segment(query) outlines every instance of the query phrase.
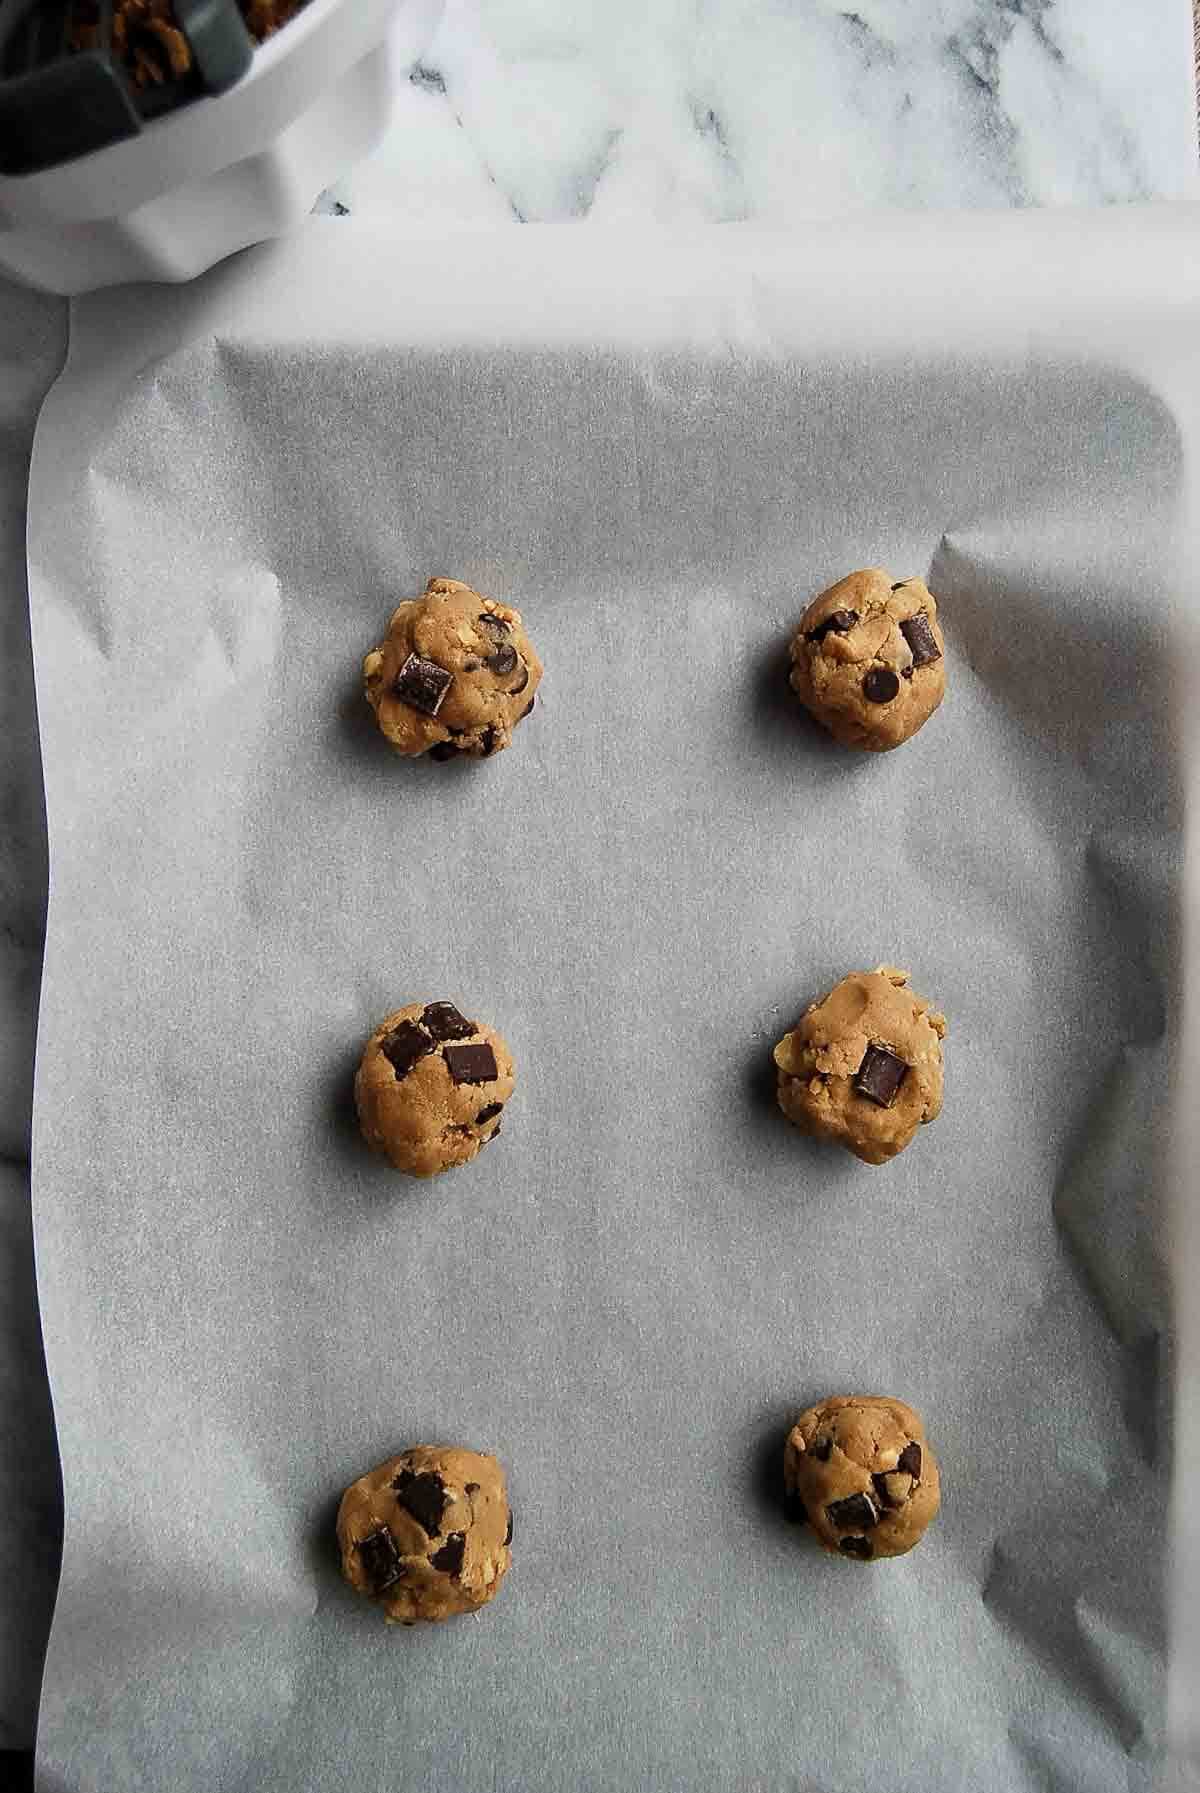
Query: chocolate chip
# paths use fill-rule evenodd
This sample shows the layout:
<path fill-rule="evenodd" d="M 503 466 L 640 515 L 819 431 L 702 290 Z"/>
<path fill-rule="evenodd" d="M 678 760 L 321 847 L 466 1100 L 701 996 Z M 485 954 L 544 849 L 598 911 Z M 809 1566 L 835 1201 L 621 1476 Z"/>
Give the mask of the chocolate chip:
<path fill-rule="evenodd" d="M 914 668 L 910 665 L 901 669 L 901 676 L 904 680 L 908 681 L 912 680 Z"/>
<path fill-rule="evenodd" d="M 865 696 L 871 703 L 885 705 L 893 701 L 899 691 L 900 682 L 896 673 L 889 668 L 883 667 L 873 667 L 866 674 L 862 683 L 862 689 Z"/>
<path fill-rule="evenodd" d="M 436 717 L 453 679 L 453 674 L 436 663 L 412 653 L 402 666 L 393 686 L 394 694 L 407 705 L 430 717 Z"/>
<path fill-rule="evenodd" d="M 437 1002 L 425 1006 L 421 1018 L 422 1024 L 435 1040 L 440 1042 L 468 1037 L 477 1031 L 475 1024 L 467 1019 L 449 1002 Z"/>
<path fill-rule="evenodd" d="M 392 1066 L 398 1080 L 404 1078 L 422 1058 L 434 1050 L 434 1042 L 420 1025 L 410 1020 L 403 1020 L 381 1041 L 381 1050 Z"/>
<path fill-rule="evenodd" d="M 434 744 L 428 751 L 431 759 L 438 762 L 444 762 L 459 756 L 462 750 L 451 741 L 445 741 Z"/>
<path fill-rule="evenodd" d="M 514 670 L 517 664 L 518 656 L 515 647 L 510 643 L 503 643 L 487 661 L 488 668 L 498 676 L 506 676 Z"/>
<path fill-rule="evenodd" d="M 450 1534 L 445 1543 L 438 1551 L 429 1557 L 432 1566 L 453 1577 L 458 1576 L 462 1568 L 465 1552 L 465 1533 L 459 1532 Z"/>
<path fill-rule="evenodd" d="M 827 1462 L 832 1454 L 833 1442 L 828 1436 L 815 1440 L 808 1448 L 808 1454 L 812 1455 L 818 1461 Z"/>
<path fill-rule="evenodd" d="M 419 1523 L 429 1536 L 434 1537 L 440 1535 L 441 1521 L 448 1502 L 444 1482 L 436 1472 L 423 1472 L 418 1474 L 406 1469 L 401 1471 L 393 1480 L 392 1485 L 400 1505 Z"/>
<path fill-rule="evenodd" d="M 940 659 L 942 655 L 932 631 L 927 613 L 922 611 L 900 624 L 900 629 L 912 653 L 914 667 L 920 667 Z"/>
<path fill-rule="evenodd" d="M 807 633 L 806 639 L 811 642 L 820 642 L 829 632 L 845 634 L 854 628 L 859 620 L 858 613 L 852 610 L 839 609 Z"/>
<path fill-rule="evenodd" d="M 913 1484 L 912 1476 L 896 1471 L 873 1474 L 872 1479 L 877 1496 L 882 1506 L 895 1510 L 905 1505 L 911 1493 Z"/>
<path fill-rule="evenodd" d="M 864 1536 L 842 1536 L 838 1542 L 838 1548 L 844 1554 L 864 1560 L 870 1560 L 873 1555 L 873 1548 L 871 1540 Z"/>
<path fill-rule="evenodd" d="M 506 1532 L 504 1542 L 505 1546 L 510 1545 L 513 1537 L 513 1530 L 514 1518 L 512 1509 L 510 1506 L 508 1517 Z"/>
<path fill-rule="evenodd" d="M 488 757 L 496 751 L 497 740 L 496 732 L 490 724 L 485 730 L 482 739 L 483 756 Z"/>
<path fill-rule="evenodd" d="M 883 1108 L 890 1108 L 909 1068 L 905 1062 L 885 1047 L 870 1044 L 854 1080 L 855 1088 L 863 1095 Z"/>
<path fill-rule="evenodd" d="M 485 1043 L 457 1046 L 447 1046 L 444 1050 L 445 1061 L 455 1084 L 481 1084 L 494 1080 L 499 1073 L 492 1045 Z"/>
<path fill-rule="evenodd" d="M 477 1125 L 484 1125 L 502 1112 L 503 1103 L 495 1102 L 486 1105 L 475 1117 Z"/>
<path fill-rule="evenodd" d="M 830 1524 L 839 1530 L 867 1529 L 877 1524 L 879 1515 L 869 1496 L 863 1493 L 856 1493 L 826 1506 L 826 1516 Z"/>
<path fill-rule="evenodd" d="M 898 1460 L 897 1469 L 912 1476 L 915 1480 L 919 1480 L 921 1474 L 922 1460 L 922 1450 L 920 1445 L 914 1441 L 909 1443 L 902 1452 Z"/>
<path fill-rule="evenodd" d="M 387 1528 L 383 1527 L 355 1543 L 362 1569 L 374 1594 L 380 1593 L 402 1576 L 404 1568 L 396 1542 Z"/>
<path fill-rule="evenodd" d="M 785 1518 L 792 1524 L 802 1525 L 807 1523 L 807 1513 L 804 1504 L 799 1495 L 793 1492 L 785 1494 L 784 1509 Z"/>
<path fill-rule="evenodd" d="M 480 1492 L 480 1484 L 473 1482 L 469 1482 L 464 1485 L 465 1492 L 469 1495 Z"/>
<path fill-rule="evenodd" d="M 496 641 L 504 641 L 510 634 L 510 626 L 502 619 L 491 613 L 482 613 L 477 620 L 477 625 L 481 628 Z"/>
<path fill-rule="evenodd" d="M 903 588 L 909 581 L 905 581 L 897 582 L 892 584 L 891 589 L 893 592 Z"/>

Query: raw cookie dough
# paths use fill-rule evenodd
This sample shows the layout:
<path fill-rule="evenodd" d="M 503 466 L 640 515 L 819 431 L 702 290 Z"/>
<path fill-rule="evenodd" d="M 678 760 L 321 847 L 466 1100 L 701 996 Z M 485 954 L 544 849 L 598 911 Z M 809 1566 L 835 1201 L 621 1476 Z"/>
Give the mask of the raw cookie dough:
<path fill-rule="evenodd" d="M 543 667 L 523 629 L 520 614 L 451 579 L 432 578 L 423 597 L 401 603 L 392 616 L 385 640 L 365 656 L 363 666 L 366 695 L 384 735 L 397 751 L 410 757 L 430 752 L 435 759 L 489 756 L 509 746 L 515 726 L 532 710 Z"/>
<path fill-rule="evenodd" d="M 835 1396 L 802 1413 L 787 1438 L 783 1459 L 786 1491 L 827 1550 L 861 1561 L 901 1555 L 915 1547 L 940 1508 L 939 1470 L 919 1416 L 904 1403 L 884 1396 Z"/>
<path fill-rule="evenodd" d="M 887 965 L 872 971 L 851 972 L 822 999 L 810 1005 L 795 1027 L 774 1046 L 778 1102 L 785 1115 L 807 1134 L 841 1143 L 867 1164 L 884 1163 L 906 1147 L 921 1124 L 936 1119 L 942 1104 L 943 1081 L 942 1042 L 946 1031 L 946 1020 L 908 987 L 908 973 Z"/>
<path fill-rule="evenodd" d="M 515 1086 L 513 1062 L 504 1038 L 484 1024 L 465 1018 L 451 1003 L 410 1004 L 388 1015 L 367 1041 L 356 1077 L 355 1100 L 362 1132 L 368 1143 L 400 1170 L 424 1178 L 471 1161 L 500 1130 L 500 1115 Z"/>
<path fill-rule="evenodd" d="M 419 1446 L 394 1456 L 352 1484 L 342 1497 L 336 1524 L 343 1574 L 356 1590 L 379 1601 L 388 1622 L 412 1624 L 419 1620 L 437 1621 L 479 1608 L 492 1600 L 511 1562 L 512 1517 L 503 1470 L 494 1457 L 451 1446 Z"/>
<path fill-rule="evenodd" d="M 842 744 L 875 752 L 889 751 L 911 738 L 935 711 L 945 694 L 945 646 L 934 598 L 920 578 L 894 583 L 886 569 L 870 568 L 854 572 L 818 596 L 805 611 L 791 644 L 790 685 L 815 718 Z"/>

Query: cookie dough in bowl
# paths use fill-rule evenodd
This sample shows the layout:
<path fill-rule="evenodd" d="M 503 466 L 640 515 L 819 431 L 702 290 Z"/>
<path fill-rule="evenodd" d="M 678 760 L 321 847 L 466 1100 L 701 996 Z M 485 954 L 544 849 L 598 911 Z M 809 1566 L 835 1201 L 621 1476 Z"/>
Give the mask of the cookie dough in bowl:
<path fill-rule="evenodd" d="M 774 1047 L 778 1103 L 784 1114 L 805 1133 L 843 1145 L 866 1163 L 881 1164 L 908 1146 L 919 1126 L 937 1118 L 942 1106 L 945 1018 L 909 988 L 907 972 L 885 965 L 873 971 L 852 971 L 820 1000 L 810 1005 L 796 1025 Z"/>
<path fill-rule="evenodd" d="M 946 686 L 945 647 L 934 597 L 919 578 L 895 582 L 884 568 L 867 568 L 851 574 L 815 598 L 805 611 L 791 643 L 790 686 L 812 714 L 842 745 L 874 752 L 886 752 L 911 739 L 941 703 Z"/>
<path fill-rule="evenodd" d="M 859 1562 L 906 1554 L 920 1541 L 940 1505 L 939 1470 L 919 1416 L 901 1400 L 873 1395 L 834 1396 L 802 1413 L 787 1437 L 784 1454 L 784 1480 L 789 1500 L 805 1517 L 823 1548 Z"/>
<path fill-rule="evenodd" d="M 388 1622 L 405 1624 L 441 1620 L 480 1608 L 493 1599 L 510 1565 L 513 1524 L 503 1469 L 494 1457 L 454 1446 L 417 1446 L 389 1459 L 354 1482 L 342 1495 L 336 1527 L 344 1577 L 358 1592 L 378 1602 Z"/>
<path fill-rule="evenodd" d="M 423 597 L 402 602 L 392 616 L 385 640 L 366 655 L 363 665 L 365 692 L 383 734 L 398 753 L 408 756 L 430 753 L 433 758 L 487 757 L 508 747 L 517 724 L 532 710 L 543 667 L 523 628 L 520 614 L 452 579 L 432 578 Z"/>
<path fill-rule="evenodd" d="M 418 1177 L 429 1177 L 471 1161 L 500 1131 L 502 1111 L 515 1086 L 513 1060 L 503 1037 L 484 1023 L 467 1018 L 450 1002 L 412 1003 L 387 1015 L 366 1043 L 355 1081 L 355 1099 L 361 1129 L 368 1144 L 397 1169 Z"/>

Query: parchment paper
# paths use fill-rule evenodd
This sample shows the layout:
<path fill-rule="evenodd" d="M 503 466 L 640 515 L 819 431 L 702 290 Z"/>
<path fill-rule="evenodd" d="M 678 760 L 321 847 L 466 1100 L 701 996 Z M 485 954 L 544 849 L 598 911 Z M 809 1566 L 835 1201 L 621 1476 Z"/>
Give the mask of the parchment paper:
<path fill-rule="evenodd" d="M 551 229 L 413 243 L 329 222 L 185 290 L 100 295 L 75 307 L 71 361 L 44 414 L 35 456 L 30 557 L 53 886 L 35 1106 L 35 1204 L 44 1325 L 65 1471 L 67 1539 L 39 1744 L 44 1788 L 768 1789 L 772 1792 L 1146 1788 L 1162 1758 L 1169 1367 L 1160 1170 L 1177 1022 L 1179 757 L 1170 677 L 1189 547 L 1199 257 L 1191 215 L 1161 210 L 1112 218 L 914 219 L 777 238 L 738 228 L 673 240 Z M 342 1486 L 395 1448 L 443 1438 L 498 1452 L 511 1474 L 516 1564 L 494 1607 L 446 1626 L 390 1631 L 339 1582 L 331 1526 Z M 845 969 L 901 963 L 950 1016 L 945 1115 L 886 1169 L 801 1140 L 772 1107 L 771 1044 Z M 397 599 L 447 572 L 520 607 L 548 668 L 543 701 L 509 752 L 481 766 L 400 763 L 372 730 L 358 671 Z M 887 758 L 845 755 L 795 712 L 784 686 L 786 637 L 811 593 L 872 561 L 929 577 L 945 608 L 951 696 L 917 741 Z M 396 1178 L 357 1141 L 348 1095 L 361 1038 L 388 1007 L 443 996 L 505 1031 L 520 1075 L 501 1142 L 472 1167 L 426 1186 Z M 944 1512 L 915 1555 L 866 1570 L 823 1556 L 778 1510 L 778 1459 L 789 1418 L 826 1392 L 894 1392 L 921 1408 L 944 1467 Z"/>

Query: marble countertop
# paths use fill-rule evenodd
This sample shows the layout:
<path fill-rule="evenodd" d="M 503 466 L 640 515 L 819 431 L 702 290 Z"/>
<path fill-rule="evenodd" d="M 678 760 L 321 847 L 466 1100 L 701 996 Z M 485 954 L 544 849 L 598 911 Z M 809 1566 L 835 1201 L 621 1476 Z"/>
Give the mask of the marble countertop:
<path fill-rule="evenodd" d="M 393 127 L 377 152 L 328 194 L 323 208 L 459 228 L 551 219 L 677 223 L 755 218 L 781 225 L 875 207 L 980 207 L 1104 203 L 1195 195 L 1197 159 L 1190 0 L 751 0 L 448 0 L 441 29 L 402 88 Z M 29 1216 L 29 1100 L 45 888 L 45 857 L 24 587 L 23 484 L 38 401 L 64 350 L 66 313 L 61 303 L 0 290 L 0 1080 L 0 1507 L 0 1575 L 28 1596 L 0 1613 L 0 1750 L 27 1747 L 33 1738 L 42 1636 L 50 1619 L 57 1533 L 52 1422 L 38 1355 Z"/>
<path fill-rule="evenodd" d="M 553 219 L 715 221 L 753 217 L 781 224 L 873 207 L 983 207 L 1104 203 L 1190 196 L 1196 192 L 1196 125 L 1190 0 L 447 0 L 443 24 L 403 90 L 392 130 L 378 152 L 333 191 L 343 206 L 428 222 L 475 224 Z"/>

